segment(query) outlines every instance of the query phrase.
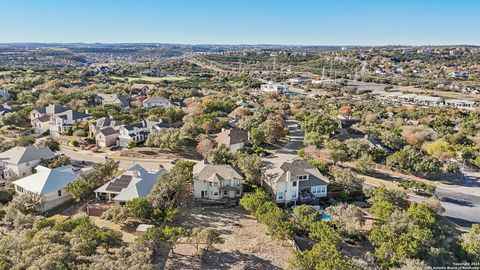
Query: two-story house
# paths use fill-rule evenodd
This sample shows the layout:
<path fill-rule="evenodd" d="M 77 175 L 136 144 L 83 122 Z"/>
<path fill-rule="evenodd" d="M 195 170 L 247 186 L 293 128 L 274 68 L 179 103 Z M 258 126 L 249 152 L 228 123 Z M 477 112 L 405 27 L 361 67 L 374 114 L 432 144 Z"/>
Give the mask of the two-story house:
<path fill-rule="evenodd" d="M 315 167 L 304 160 L 300 159 L 295 155 L 287 154 L 279 154 L 272 157 L 267 157 L 263 159 L 264 171 L 262 178 L 262 186 L 270 193 L 277 203 L 284 203 L 295 202 L 302 197 L 312 196 L 317 197 L 323 197 L 327 195 L 327 187 L 329 180 Z"/>
<path fill-rule="evenodd" d="M 195 165 L 193 168 L 194 199 L 204 199 L 220 201 L 224 199 L 236 199 L 242 196 L 242 184 L 243 176 L 236 167 L 229 165 L 218 165 L 210 164 L 203 160 Z"/>
<path fill-rule="evenodd" d="M 14 177 L 24 177 L 33 174 L 33 168 L 37 166 L 42 160 L 46 160 L 51 159 L 55 157 L 54 153 L 47 147 L 43 148 L 39 148 L 33 144 L 29 146 L 25 147 L 16 146 L 4 152 L 0 153 L 0 165 L 3 169 L 3 177 L 7 179 Z"/>
<path fill-rule="evenodd" d="M 119 130 L 119 134 L 117 140 L 117 145 L 121 147 L 128 147 L 129 142 L 133 141 L 137 145 L 141 143 L 145 142 L 148 137 L 149 133 L 158 131 L 162 128 L 167 127 L 166 123 L 147 120 L 140 121 L 142 122 L 131 125 L 122 126 Z"/>
<path fill-rule="evenodd" d="M 58 136 L 67 132 L 68 129 L 73 128 L 74 125 L 82 121 L 85 121 L 91 118 L 91 116 L 85 113 L 72 110 L 70 109 L 66 111 L 52 116 L 49 125 L 50 136 Z"/>
<path fill-rule="evenodd" d="M 121 107 L 122 108 L 127 109 L 131 108 L 129 102 L 126 97 L 120 95 L 114 94 L 109 94 L 99 93 L 94 97 L 94 101 L 98 104 L 107 105 L 117 105 Z"/>
<path fill-rule="evenodd" d="M 119 121 L 114 120 L 109 117 L 102 117 L 93 122 L 89 126 L 89 137 L 95 138 L 96 144 L 100 147 L 107 147 L 112 146 L 117 144 L 117 140 L 119 133 L 119 129 L 124 125 Z"/>
<path fill-rule="evenodd" d="M 248 132 L 238 128 L 233 128 L 231 129 L 222 129 L 221 133 L 216 134 L 215 141 L 216 141 L 218 145 L 226 145 L 230 150 L 235 151 L 244 147 L 249 143 L 249 139 Z"/>
<path fill-rule="evenodd" d="M 48 131 L 50 132 L 50 135 L 55 136 L 65 133 L 68 129 L 72 127 L 77 123 L 81 121 L 87 120 L 92 117 L 85 113 L 74 111 L 55 104 L 51 104 L 45 107 L 32 110 L 30 114 L 31 123 L 33 127 L 36 134 L 42 134 Z"/>

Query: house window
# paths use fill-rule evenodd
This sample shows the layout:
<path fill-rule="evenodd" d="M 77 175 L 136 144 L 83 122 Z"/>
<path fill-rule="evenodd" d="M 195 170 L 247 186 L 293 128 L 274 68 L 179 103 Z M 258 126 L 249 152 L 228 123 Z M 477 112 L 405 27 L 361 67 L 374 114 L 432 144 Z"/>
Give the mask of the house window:
<path fill-rule="evenodd" d="M 226 195 L 228 195 L 228 192 L 225 190 L 223 194 Z"/>
<path fill-rule="evenodd" d="M 236 194 L 239 195 L 240 195 L 240 191 L 238 190 L 236 190 Z"/>
<path fill-rule="evenodd" d="M 279 200 L 283 200 L 284 199 L 283 195 L 284 197 L 284 193 L 283 192 L 279 192 L 278 197 Z"/>
<path fill-rule="evenodd" d="M 17 186 L 17 191 L 21 193 L 25 192 L 23 191 L 25 190 L 21 187 Z"/>
<path fill-rule="evenodd" d="M 218 196 L 218 192 L 214 192 L 214 196 Z"/>
<path fill-rule="evenodd" d="M 293 187 L 296 187 L 297 186 L 297 182 L 295 180 L 292 184 Z"/>
<path fill-rule="evenodd" d="M 299 175 L 298 178 L 300 180 L 307 180 L 308 179 L 308 175 Z"/>
<path fill-rule="evenodd" d="M 58 190 L 57 195 L 58 193 L 58 197 L 62 196 L 62 194 L 61 190 Z"/>

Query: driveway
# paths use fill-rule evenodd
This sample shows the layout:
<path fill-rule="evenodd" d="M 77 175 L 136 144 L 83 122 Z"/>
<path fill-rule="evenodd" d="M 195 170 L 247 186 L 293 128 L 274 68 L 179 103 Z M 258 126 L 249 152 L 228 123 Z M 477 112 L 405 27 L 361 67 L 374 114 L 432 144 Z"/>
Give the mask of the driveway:
<path fill-rule="evenodd" d="M 286 137 L 290 140 L 289 141 L 285 146 L 277 151 L 278 153 L 285 154 L 294 154 L 296 155 L 300 149 L 304 147 L 304 133 L 300 128 L 298 121 L 296 120 L 291 116 L 289 116 L 285 121 L 285 125 L 288 129 L 289 133 Z"/>

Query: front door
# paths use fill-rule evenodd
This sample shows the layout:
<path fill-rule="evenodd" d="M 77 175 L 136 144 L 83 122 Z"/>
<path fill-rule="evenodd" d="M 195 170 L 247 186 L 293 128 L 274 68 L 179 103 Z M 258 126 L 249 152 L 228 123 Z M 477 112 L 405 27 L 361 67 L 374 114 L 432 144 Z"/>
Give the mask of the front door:
<path fill-rule="evenodd" d="M 201 191 L 201 198 L 205 198 L 205 195 L 206 191 Z"/>

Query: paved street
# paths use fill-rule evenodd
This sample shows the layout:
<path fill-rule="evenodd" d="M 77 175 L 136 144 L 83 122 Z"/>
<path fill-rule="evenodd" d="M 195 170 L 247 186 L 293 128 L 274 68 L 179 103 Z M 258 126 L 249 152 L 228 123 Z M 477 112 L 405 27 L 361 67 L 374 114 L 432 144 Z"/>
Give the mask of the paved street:
<path fill-rule="evenodd" d="M 106 155 L 101 153 L 94 153 L 83 151 L 74 151 L 66 148 L 62 148 L 59 154 L 63 154 L 69 157 L 73 160 L 78 161 L 89 161 L 95 163 L 104 162 Z M 161 165 L 168 170 L 173 166 L 170 162 L 147 161 L 141 160 L 143 161 L 119 160 L 120 162 L 119 168 L 123 169 L 127 169 L 131 167 L 136 164 L 143 166 L 146 170 L 158 170 L 159 166 Z"/>
<path fill-rule="evenodd" d="M 442 205 L 445 209 L 444 215 L 458 225 L 462 227 L 469 227 L 474 223 L 480 223 L 480 173 L 474 170 L 466 170 L 462 172 L 465 174 L 465 184 L 461 185 L 449 185 L 441 184 L 437 187 L 436 194 Z M 289 137 L 290 141 L 281 149 L 277 152 L 285 154 L 296 154 L 304 145 L 303 141 L 304 137 L 304 133 L 300 128 L 298 122 L 292 117 L 288 117 L 285 123 L 289 130 Z M 418 196 L 410 196 L 413 201 L 420 202 L 424 201 L 426 198 Z"/>

